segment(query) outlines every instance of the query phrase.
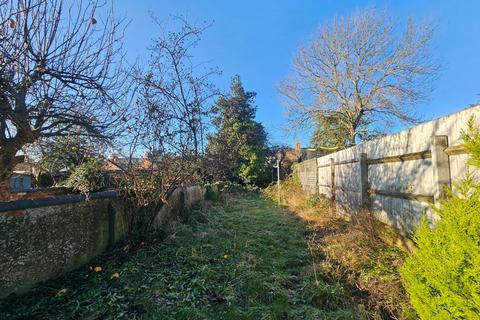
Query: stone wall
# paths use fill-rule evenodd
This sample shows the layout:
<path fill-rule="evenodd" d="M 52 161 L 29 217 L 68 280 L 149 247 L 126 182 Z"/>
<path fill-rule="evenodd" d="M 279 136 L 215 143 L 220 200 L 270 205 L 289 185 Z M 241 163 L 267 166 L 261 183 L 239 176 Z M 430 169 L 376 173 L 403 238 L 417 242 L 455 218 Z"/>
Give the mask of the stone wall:
<path fill-rule="evenodd" d="M 82 195 L 67 195 L 31 200 L 21 200 L 0 204 L 0 229 L 0 299 L 14 292 L 19 293 L 25 292 L 36 284 L 49 279 L 55 278 L 84 264 L 101 254 L 111 246 L 125 238 L 128 230 L 122 203 L 116 196 L 115 192 L 93 193 L 87 202 Z M 205 189 L 196 185 L 177 189 L 156 217 L 156 226 L 160 226 L 174 216 L 184 214 L 197 202 L 203 200 Z"/>

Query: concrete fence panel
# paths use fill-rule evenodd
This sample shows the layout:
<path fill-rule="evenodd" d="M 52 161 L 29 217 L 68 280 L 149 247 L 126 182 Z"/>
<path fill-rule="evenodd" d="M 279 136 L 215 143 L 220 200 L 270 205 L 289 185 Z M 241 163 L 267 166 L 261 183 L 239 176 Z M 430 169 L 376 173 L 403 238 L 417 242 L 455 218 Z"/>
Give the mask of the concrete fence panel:
<path fill-rule="evenodd" d="M 318 183 L 317 178 L 318 173 L 316 163 L 316 159 L 311 159 L 303 162 L 302 165 L 298 167 L 298 175 L 302 186 L 305 191 L 309 194 L 315 194 L 318 187 Z"/>
<path fill-rule="evenodd" d="M 330 154 L 316 159 L 316 170 L 312 170 L 312 160 L 298 164 L 297 169 L 301 176 L 300 182 L 305 190 L 315 190 L 335 201 L 338 208 L 352 214 L 364 207 L 373 211 L 379 219 L 393 226 L 401 233 L 408 235 L 412 233 L 423 215 L 433 221 L 438 218 L 432 209 L 442 199 L 446 197 L 445 188 L 452 187 L 455 191 L 455 182 L 461 180 L 469 169 L 467 162 L 468 156 L 462 146 L 461 134 L 471 117 L 474 115 L 478 124 L 480 119 L 480 104 L 445 117 L 418 125 L 409 129 Z M 312 188 L 312 182 L 317 181 L 316 188 Z"/>

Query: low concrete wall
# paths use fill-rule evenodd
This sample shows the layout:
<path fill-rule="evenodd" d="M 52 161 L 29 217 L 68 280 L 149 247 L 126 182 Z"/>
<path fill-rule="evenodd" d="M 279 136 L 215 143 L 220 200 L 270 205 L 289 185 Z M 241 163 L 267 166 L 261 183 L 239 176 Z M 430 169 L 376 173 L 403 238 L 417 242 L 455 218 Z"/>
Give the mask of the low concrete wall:
<path fill-rule="evenodd" d="M 122 203 L 116 196 L 115 192 L 92 193 L 89 201 L 85 201 L 84 197 L 80 195 L 57 196 L 46 199 L 24 200 L 0 204 L 0 229 L 0 299 L 12 293 L 21 293 L 28 290 L 40 282 L 57 277 L 82 265 L 104 252 L 108 247 L 123 239 L 126 235 L 128 229 Z M 203 200 L 205 191 L 203 187 L 195 186 L 178 188 L 156 217 L 155 224 L 158 227 L 176 215 L 184 214 L 196 203 Z"/>
<path fill-rule="evenodd" d="M 102 253 L 111 245 L 125 236 L 127 228 L 121 218 L 123 214 L 123 209 L 114 198 L 108 197 L 101 199 L 29 208 L 0 213 L 0 298 L 14 292 L 23 292 L 40 282 L 56 277 L 86 263 L 94 257 Z"/>
<path fill-rule="evenodd" d="M 154 227 L 158 227 L 162 225 L 171 219 L 175 216 L 183 216 L 191 209 L 193 205 L 203 200 L 205 196 L 205 188 L 200 186 L 189 186 L 185 187 L 176 189 L 163 206 L 155 218 L 154 223 Z"/>

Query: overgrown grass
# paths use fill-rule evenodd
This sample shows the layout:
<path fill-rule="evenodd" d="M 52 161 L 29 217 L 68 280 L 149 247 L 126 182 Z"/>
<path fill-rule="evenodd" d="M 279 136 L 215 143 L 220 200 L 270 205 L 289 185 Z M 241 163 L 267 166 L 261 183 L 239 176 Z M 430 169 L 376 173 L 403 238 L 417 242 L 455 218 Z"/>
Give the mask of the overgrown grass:
<path fill-rule="evenodd" d="M 305 237 L 309 234 L 305 224 L 283 210 L 276 207 L 268 200 L 249 194 L 227 198 L 210 208 L 198 211 L 192 215 L 186 223 L 172 223 L 167 233 L 171 235 L 162 241 L 149 240 L 127 259 L 120 259 L 121 255 L 111 254 L 54 281 L 45 283 L 26 295 L 8 298 L 0 303 L 0 318 L 5 319 L 361 319 L 366 317 L 365 309 L 352 298 L 348 288 L 336 278 L 325 275 L 318 255 L 310 250 Z M 102 268 L 100 272 L 94 271 L 97 266 Z"/>
<path fill-rule="evenodd" d="M 364 306 L 369 313 L 369 318 L 376 319 L 417 319 L 401 281 L 399 269 L 405 258 L 406 252 L 398 248 L 395 243 L 404 240 L 396 234 L 387 226 L 376 219 L 368 212 L 363 212 L 352 217 L 338 213 L 332 208 L 327 200 L 317 196 L 309 196 L 302 190 L 298 180 L 294 175 L 282 183 L 282 203 L 295 215 L 306 221 L 309 232 L 309 238 L 308 242 L 316 265 L 314 266 L 319 276 L 325 279 L 334 279 L 340 282 L 347 289 L 353 300 Z M 264 194 L 276 201 L 276 186 L 265 189 Z"/>

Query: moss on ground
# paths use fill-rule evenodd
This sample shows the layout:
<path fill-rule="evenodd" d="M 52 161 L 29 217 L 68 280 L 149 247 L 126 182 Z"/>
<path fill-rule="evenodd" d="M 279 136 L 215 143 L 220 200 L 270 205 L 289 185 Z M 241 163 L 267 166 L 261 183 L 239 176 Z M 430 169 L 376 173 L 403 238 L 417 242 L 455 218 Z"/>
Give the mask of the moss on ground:
<path fill-rule="evenodd" d="M 186 223 L 171 225 L 170 236 L 162 242 L 147 242 L 125 261 L 114 255 L 105 257 L 97 262 L 76 270 L 56 280 L 43 284 L 27 295 L 9 298 L 0 303 L 0 317 L 4 319 L 361 319 L 365 309 L 353 303 L 346 289 L 337 281 L 315 277 L 310 253 L 306 239 L 306 226 L 293 216 L 274 206 L 270 201 L 251 194 L 244 194 L 216 204 L 209 211 L 193 213 Z M 95 265 L 103 269 L 95 273 Z"/>

